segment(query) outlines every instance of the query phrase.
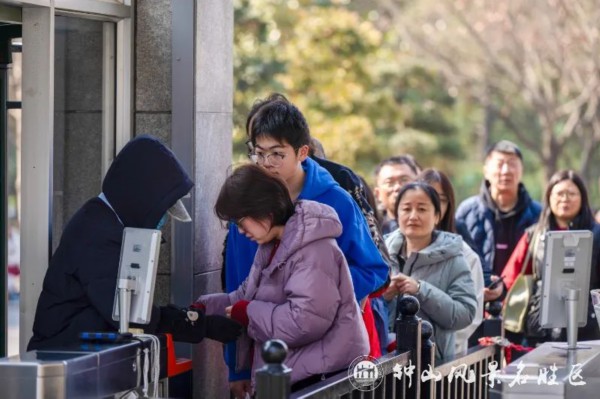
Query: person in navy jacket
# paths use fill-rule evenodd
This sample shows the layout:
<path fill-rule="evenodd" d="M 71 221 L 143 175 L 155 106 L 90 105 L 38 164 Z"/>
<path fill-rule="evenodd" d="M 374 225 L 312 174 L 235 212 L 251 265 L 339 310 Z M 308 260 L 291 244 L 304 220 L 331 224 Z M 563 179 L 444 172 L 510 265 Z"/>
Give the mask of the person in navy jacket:
<path fill-rule="evenodd" d="M 166 220 L 168 214 L 192 221 L 179 200 L 191 190 L 193 184 L 173 153 L 156 139 L 149 136 L 138 136 L 123 148 L 112 163 L 103 181 L 101 194 L 89 200 L 78 210 L 65 227 L 58 247 L 50 260 L 37 306 L 33 328 L 33 334 L 27 350 L 65 347 L 77 342 L 80 332 L 97 332 L 118 331 L 118 322 L 111 320 L 118 273 L 123 232 L 125 227 L 160 229 Z M 154 305 L 150 324 L 139 326 L 149 333 L 170 332 L 175 340 L 187 342 L 198 342 L 205 337 L 225 342 L 235 339 L 241 332 L 241 325 L 222 316 L 206 316 L 201 312 L 197 312 L 198 319 L 193 322 L 187 318 L 187 310 L 169 306 L 160 308 Z"/>
<path fill-rule="evenodd" d="M 484 278 L 484 282 L 486 287 L 498 279 L 518 241 L 523 234 L 525 229 L 537 222 L 541 212 L 541 206 L 539 202 L 533 200 L 522 183 L 523 165 L 522 153 L 516 144 L 505 139 L 494 144 L 488 148 L 484 166 L 484 180 L 482 184 L 480 194 L 466 199 L 458 206 L 456 213 L 456 222 L 465 224 L 469 235 L 476 246 L 475 250 L 481 256 Z M 484 296 L 486 302 L 498 300 L 505 291 L 503 284 L 499 284 L 495 289 L 484 288 Z"/>

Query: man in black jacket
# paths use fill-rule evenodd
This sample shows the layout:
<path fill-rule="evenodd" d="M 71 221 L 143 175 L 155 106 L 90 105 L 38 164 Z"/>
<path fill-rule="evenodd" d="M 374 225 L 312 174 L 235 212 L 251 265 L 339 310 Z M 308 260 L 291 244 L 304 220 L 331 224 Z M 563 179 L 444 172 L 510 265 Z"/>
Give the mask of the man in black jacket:
<path fill-rule="evenodd" d="M 191 190 L 194 185 L 172 152 L 157 140 L 149 136 L 139 136 L 127 144 L 115 158 L 104 179 L 100 195 L 87 201 L 75 214 L 64 229 L 59 246 L 52 257 L 44 281 L 37 307 L 33 328 L 33 336 L 28 345 L 28 350 L 62 347 L 77 342 L 80 332 L 118 331 L 118 323 L 112 320 L 112 312 L 118 273 L 124 227 L 160 229 L 169 213 L 185 212 L 179 200 Z M 235 339 L 241 331 L 241 325 L 222 316 L 206 316 L 199 310 L 189 321 L 187 309 L 180 309 L 170 306 L 160 308 L 153 306 L 150 324 L 142 327 L 147 333 L 170 332 L 175 340 L 196 343 L 205 337 L 225 342 Z"/>

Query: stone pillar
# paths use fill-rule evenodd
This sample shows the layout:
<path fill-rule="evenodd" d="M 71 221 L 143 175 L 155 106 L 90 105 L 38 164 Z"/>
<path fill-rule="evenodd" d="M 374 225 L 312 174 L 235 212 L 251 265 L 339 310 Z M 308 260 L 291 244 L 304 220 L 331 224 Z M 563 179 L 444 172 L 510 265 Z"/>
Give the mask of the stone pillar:
<path fill-rule="evenodd" d="M 233 79 L 233 0 L 176 0 L 137 0 L 136 5 L 135 134 L 147 133 L 160 137 L 170 146 L 195 182 L 191 198 L 184 200 L 193 218 L 193 224 L 176 223 L 171 230 L 168 225 L 163 230 L 170 245 L 162 245 L 155 300 L 158 304 L 170 302 L 185 306 L 200 294 L 220 292 L 221 254 L 225 231 L 214 215 L 213 208 L 219 190 L 231 163 L 232 141 Z M 221 344 L 206 340 L 199 345 L 176 345 L 177 355 L 192 358 L 194 363 L 193 389 L 195 398 L 228 397 L 227 374 Z"/>
<path fill-rule="evenodd" d="M 196 176 L 194 217 L 195 223 L 194 246 L 194 296 L 201 294 L 221 291 L 222 250 L 225 231 L 214 214 L 213 208 L 219 191 L 231 162 L 233 121 L 232 123 L 233 101 L 233 28 L 234 21 L 232 0 L 207 0 L 195 2 L 195 55 L 194 118 L 195 142 L 194 171 Z M 219 397 L 228 397 L 227 374 L 223 359 L 222 345 L 206 339 L 194 349 L 194 398 Z"/>
<path fill-rule="evenodd" d="M 177 223 L 172 230 L 167 226 L 163 229 L 170 244 L 161 248 L 161 258 L 156 288 L 156 303 L 172 302 L 184 306 L 201 294 L 220 291 L 221 252 L 225 232 L 214 215 L 213 206 L 231 161 L 232 141 L 233 77 L 233 0 L 180 0 L 173 2 L 166 0 L 137 0 L 136 5 L 136 61 L 135 84 L 136 99 L 135 134 L 147 133 L 160 137 L 171 147 L 195 182 L 191 198 L 184 201 L 191 212 L 194 222 L 190 225 Z M 222 345 L 206 340 L 198 346 L 177 345 L 178 356 L 192 357 L 194 362 L 193 397 L 228 397 L 227 372 L 223 360 Z"/>

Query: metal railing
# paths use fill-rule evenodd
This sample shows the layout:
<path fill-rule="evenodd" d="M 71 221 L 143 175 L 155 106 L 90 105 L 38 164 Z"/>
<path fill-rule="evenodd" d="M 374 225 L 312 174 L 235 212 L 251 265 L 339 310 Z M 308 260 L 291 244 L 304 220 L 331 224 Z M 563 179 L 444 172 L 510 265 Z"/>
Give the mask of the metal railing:
<path fill-rule="evenodd" d="M 408 366 L 410 359 L 410 352 L 406 352 L 401 354 L 389 354 L 377 360 L 378 364 L 381 368 L 383 372 L 382 381 L 375 387 L 365 386 L 362 390 L 358 389 L 352 384 L 350 376 L 348 372 L 343 372 L 308 387 L 300 391 L 291 394 L 290 399 L 325 398 L 338 398 L 342 399 L 353 398 L 407 398 L 408 385 L 406 380 L 399 380 L 393 376 L 394 372 L 394 367 L 401 366 Z"/>
<path fill-rule="evenodd" d="M 466 355 L 444 363 L 435 367 L 434 371 L 439 377 L 440 381 L 431 380 L 433 389 L 427 397 L 430 398 L 480 398 L 485 399 L 489 397 L 489 387 L 487 377 L 497 357 L 498 351 L 495 346 L 478 347 L 470 348 Z M 499 372 L 500 363 L 496 363 L 496 368 Z"/>
<path fill-rule="evenodd" d="M 423 339 L 422 362 L 424 370 L 431 370 L 436 377 L 422 383 L 422 399 L 444 399 L 448 398 L 485 399 L 489 398 L 489 384 L 490 372 L 501 369 L 503 362 L 503 352 L 501 347 L 497 345 L 485 346 L 477 345 L 470 348 L 466 354 L 458 355 L 451 359 L 447 359 L 437 366 L 434 358 L 435 347 L 430 340 L 431 334 L 423 332 Z M 503 337 L 503 326 L 500 316 L 501 308 L 496 306 L 489 306 L 488 310 L 490 317 L 483 322 L 480 331 L 481 336 Z M 429 349 L 433 353 L 428 353 Z"/>
<path fill-rule="evenodd" d="M 501 369 L 502 359 L 501 348 L 496 345 L 471 347 L 465 355 L 453 358 L 439 365 L 435 366 L 435 346 L 431 339 L 433 328 L 430 323 L 415 317 L 420 307 L 415 297 L 405 296 L 398 301 L 399 316 L 395 327 L 398 345 L 396 352 L 377 359 L 378 370 L 381 375 L 367 385 L 358 384 L 351 370 L 339 373 L 294 393 L 290 393 L 291 381 L 291 370 L 283 364 L 288 351 L 284 342 L 276 340 L 269 341 L 264 345 L 262 355 L 266 365 L 256 372 L 256 399 L 355 399 L 359 398 L 380 399 L 388 398 L 425 399 L 467 398 L 484 399 L 489 398 L 489 387 L 487 377 L 496 361 L 497 370 Z M 498 326 L 501 334 L 501 324 L 493 322 Z"/>

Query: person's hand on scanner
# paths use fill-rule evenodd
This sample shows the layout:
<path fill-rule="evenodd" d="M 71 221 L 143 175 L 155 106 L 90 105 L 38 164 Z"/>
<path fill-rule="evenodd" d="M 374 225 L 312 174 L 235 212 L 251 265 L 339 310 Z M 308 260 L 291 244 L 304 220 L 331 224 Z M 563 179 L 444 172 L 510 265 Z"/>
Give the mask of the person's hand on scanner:
<path fill-rule="evenodd" d="M 223 316 L 213 315 L 206 316 L 203 309 L 197 307 L 185 308 L 180 308 L 172 304 L 160 308 L 161 317 L 158 324 L 157 331 L 163 333 L 172 333 L 174 341 L 193 343 L 198 343 L 204 338 L 209 338 L 224 343 L 235 340 L 242 333 L 242 326 L 238 323 Z"/>

